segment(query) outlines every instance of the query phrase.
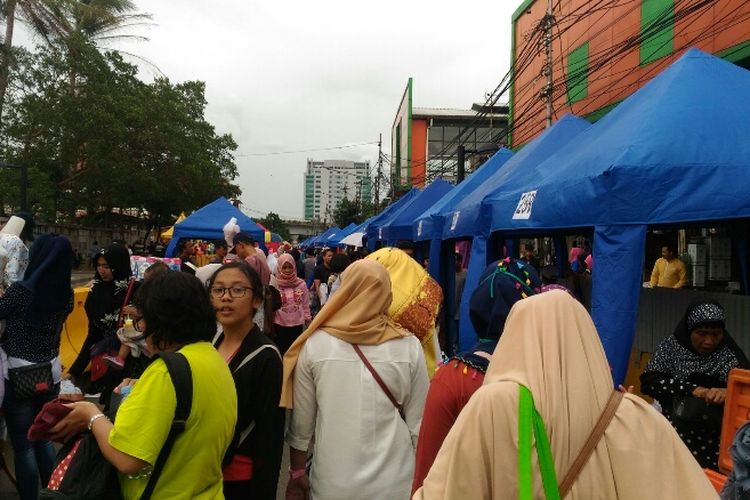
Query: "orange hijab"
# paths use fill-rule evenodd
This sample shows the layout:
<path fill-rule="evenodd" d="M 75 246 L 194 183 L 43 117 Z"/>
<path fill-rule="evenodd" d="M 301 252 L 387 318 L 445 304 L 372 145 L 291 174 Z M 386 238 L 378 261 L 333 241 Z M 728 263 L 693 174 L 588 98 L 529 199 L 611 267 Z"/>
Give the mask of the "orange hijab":
<path fill-rule="evenodd" d="M 341 287 L 329 300 L 312 321 L 308 328 L 302 333 L 287 351 L 284 357 L 283 383 L 280 406 L 288 408 L 293 408 L 294 370 L 301 350 L 307 339 L 318 330 L 322 330 L 335 337 L 351 344 L 378 345 L 393 339 L 409 336 L 410 334 L 386 315 L 392 300 L 391 284 L 388 272 L 380 263 L 367 260 L 359 260 L 350 265 L 341 275 Z"/>

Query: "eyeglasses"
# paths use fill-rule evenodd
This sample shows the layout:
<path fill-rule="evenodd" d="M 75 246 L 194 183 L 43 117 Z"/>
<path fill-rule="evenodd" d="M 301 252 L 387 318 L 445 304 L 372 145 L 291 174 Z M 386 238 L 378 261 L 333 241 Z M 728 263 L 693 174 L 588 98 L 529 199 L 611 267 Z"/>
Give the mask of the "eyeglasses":
<path fill-rule="evenodd" d="M 234 299 L 241 298 L 245 296 L 248 290 L 252 290 L 252 287 L 236 286 L 230 287 L 214 287 L 210 288 L 210 293 L 212 297 L 216 299 L 221 299 L 227 291 L 230 297 Z"/>

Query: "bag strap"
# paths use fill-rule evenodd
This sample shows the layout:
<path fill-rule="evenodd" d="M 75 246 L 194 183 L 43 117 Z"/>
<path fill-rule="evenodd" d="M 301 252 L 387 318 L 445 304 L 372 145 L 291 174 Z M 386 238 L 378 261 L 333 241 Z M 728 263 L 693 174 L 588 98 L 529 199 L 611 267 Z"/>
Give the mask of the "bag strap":
<path fill-rule="evenodd" d="M 535 408 L 532 394 L 529 389 L 519 384 L 519 411 L 518 476 L 519 500 L 533 500 L 532 447 L 536 448 L 545 496 L 546 500 L 558 500 L 562 497 L 557 486 L 555 467 L 543 420 Z"/>
<path fill-rule="evenodd" d="M 281 355 L 277 347 L 271 344 L 264 344 L 246 356 L 235 369 L 232 373 L 235 373 L 246 364 L 249 362 L 261 352 L 266 349 L 272 349 L 278 355 L 279 359 L 282 359 Z M 240 432 L 239 438 L 237 446 L 240 446 L 247 438 L 257 423 L 254 420 L 249 423 L 247 427 Z"/>
<path fill-rule="evenodd" d="M 561 497 L 564 497 L 570 489 L 595 449 L 613 418 L 623 397 L 623 393 L 616 390 L 611 394 L 607 403 L 597 422 L 587 440 L 584 444 L 581 450 L 561 482 L 559 488 Z"/>
<path fill-rule="evenodd" d="M 134 278 L 130 278 L 128 286 L 124 300 L 119 312 L 117 323 L 117 327 L 118 329 L 122 327 L 124 323 L 124 316 L 123 311 L 129 302 L 131 297 L 134 286 L 136 280 Z"/>
<path fill-rule="evenodd" d="M 141 497 L 142 500 L 150 499 L 158 482 L 159 476 L 170 454 L 177 437 L 185 430 L 187 420 L 191 412 L 193 393 L 193 384 L 191 368 L 185 356 L 178 352 L 170 353 L 166 352 L 158 355 L 165 363 L 175 389 L 176 397 L 176 407 L 170 430 L 155 463 L 147 485 Z"/>
<path fill-rule="evenodd" d="M 403 408 L 398 402 L 377 372 L 363 353 L 358 345 L 354 344 L 350 344 L 370 372 L 377 383 L 394 406 L 397 409 L 400 416 L 405 423 L 406 420 Z"/>

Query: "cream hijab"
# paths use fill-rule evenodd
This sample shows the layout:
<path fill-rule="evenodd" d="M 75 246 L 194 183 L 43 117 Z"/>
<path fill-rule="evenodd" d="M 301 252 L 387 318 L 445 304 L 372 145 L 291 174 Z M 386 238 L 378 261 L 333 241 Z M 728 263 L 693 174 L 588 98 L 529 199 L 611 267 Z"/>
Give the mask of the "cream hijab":
<path fill-rule="evenodd" d="M 409 332 L 405 330 L 388 317 L 387 312 L 392 300 L 391 284 L 388 272 L 382 265 L 374 261 L 360 260 L 350 265 L 341 275 L 341 286 L 315 317 L 309 326 L 292 345 L 285 354 L 283 362 L 284 366 L 283 383 L 280 406 L 288 408 L 293 408 L 293 398 L 294 370 L 302 347 L 307 339 L 318 330 L 323 330 L 335 337 L 353 344 L 378 345 L 393 339 L 409 336 Z"/>
<path fill-rule="evenodd" d="M 609 366 L 594 326 L 585 309 L 565 292 L 551 291 L 519 302 L 514 305 L 481 387 L 465 407 L 447 437 L 421 489 L 414 494 L 415 499 L 463 498 L 480 499 L 518 499 L 518 387 L 521 383 L 532 392 L 536 407 L 544 421 L 555 465 L 557 480 L 561 481 L 593 428 L 613 389 Z M 708 499 L 718 497 L 704 473 L 667 420 L 639 397 L 627 394 L 623 399 L 604 436 L 568 493 L 567 499 Z M 544 499 L 540 471 L 535 464 L 533 498 Z"/>

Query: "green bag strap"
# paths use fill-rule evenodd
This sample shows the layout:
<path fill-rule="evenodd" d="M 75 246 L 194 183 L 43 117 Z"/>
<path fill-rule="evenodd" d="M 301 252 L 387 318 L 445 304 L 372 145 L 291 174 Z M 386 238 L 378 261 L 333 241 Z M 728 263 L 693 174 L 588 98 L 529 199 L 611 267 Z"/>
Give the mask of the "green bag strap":
<path fill-rule="evenodd" d="M 543 420 L 535 408 L 532 394 L 526 386 L 519 385 L 519 419 L 518 470 L 519 500 L 533 500 L 533 492 L 532 457 L 531 453 L 532 443 L 532 431 L 535 440 L 535 444 L 546 500 L 560 500 L 560 498 L 552 454 Z"/>

